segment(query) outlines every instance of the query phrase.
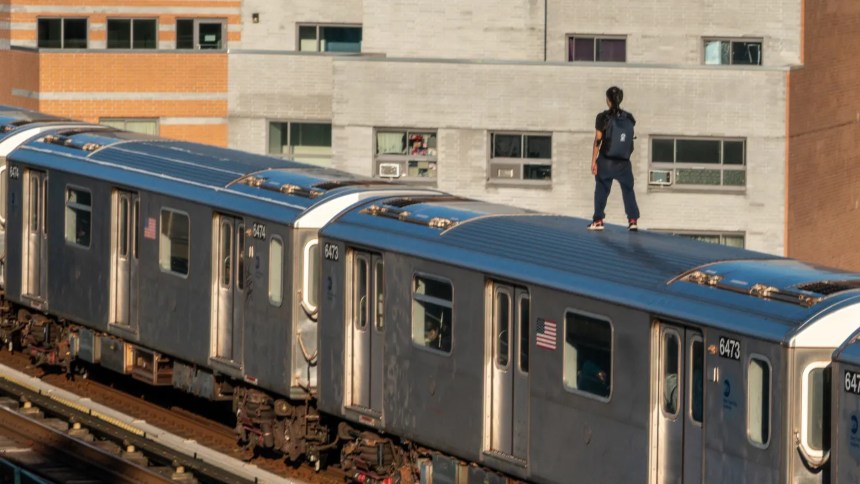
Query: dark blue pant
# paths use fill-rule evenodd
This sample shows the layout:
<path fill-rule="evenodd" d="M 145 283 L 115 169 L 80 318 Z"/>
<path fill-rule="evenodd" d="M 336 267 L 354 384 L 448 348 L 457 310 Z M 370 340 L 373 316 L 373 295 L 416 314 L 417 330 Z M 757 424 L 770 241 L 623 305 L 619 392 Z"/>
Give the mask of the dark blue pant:
<path fill-rule="evenodd" d="M 594 208 L 593 220 L 605 219 L 604 211 L 611 189 L 613 180 L 618 180 L 621 187 L 624 206 L 628 219 L 638 219 L 640 215 L 633 188 L 634 184 L 631 162 L 614 160 L 606 158 L 602 155 L 598 155 L 598 172 L 595 177 Z"/>

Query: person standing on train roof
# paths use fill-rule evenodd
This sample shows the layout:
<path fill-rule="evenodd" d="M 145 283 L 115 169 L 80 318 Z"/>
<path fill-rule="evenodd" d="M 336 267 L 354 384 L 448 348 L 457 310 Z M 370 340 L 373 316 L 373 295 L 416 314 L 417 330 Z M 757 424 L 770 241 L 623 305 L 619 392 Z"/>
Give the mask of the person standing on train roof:
<path fill-rule="evenodd" d="M 634 182 L 630 157 L 633 150 L 634 128 L 636 121 L 632 114 L 621 109 L 620 105 L 623 99 L 623 90 L 613 85 L 606 92 L 606 102 L 609 109 L 598 114 L 595 123 L 595 136 L 592 155 L 591 171 L 595 178 L 594 207 L 593 221 L 586 229 L 593 231 L 599 231 L 604 229 L 605 208 L 613 180 L 617 180 L 621 186 L 623 202 L 628 220 L 628 230 L 637 232 L 640 213 L 633 190 Z"/>

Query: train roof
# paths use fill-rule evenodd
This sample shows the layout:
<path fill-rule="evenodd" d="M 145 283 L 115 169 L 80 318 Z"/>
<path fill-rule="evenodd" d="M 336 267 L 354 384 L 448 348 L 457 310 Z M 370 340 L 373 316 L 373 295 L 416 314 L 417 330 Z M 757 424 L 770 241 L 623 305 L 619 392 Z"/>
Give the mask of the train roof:
<path fill-rule="evenodd" d="M 100 127 L 82 127 L 49 131 L 18 148 L 9 157 L 11 161 L 42 168 L 74 173 L 152 192 L 165 194 L 241 213 L 253 214 L 261 218 L 287 224 L 293 223 L 299 214 L 335 193 L 343 193 L 361 186 L 387 187 L 393 184 L 283 159 L 195 143 L 171 140 Z"/>
<path fill-rule="evenodd" d="M 573 217 L 541 214 L 483 202 L 441 198 L 378 200 L 349 211 L 321 232 L 325 235 L 367 246 L 419 257 L 431 257 L 502 278 L 574 292 L 628 306 L 635 306 L 666 317 L 707 322 L 713 326 L 782 342 L 823 310 L 837 308 L 860 296 L 860 274 L 850 274 L 762 253 L 701 242 L 649 231 L 629 232 L 623 227 L 608 225 L 604 232 L 589 232 L 585 228 L 589 221 Z"/>
<path fill-rule="evenodd" d="M 853 365 L 860 366 L 860 330 L 851 337 L 851 338 L 847 340 L 845 344 L 836 351 L 834 356 L 834 360 Z"/>
<path fill-rule="evenodd" d="M 10 136 L 22 128 L 40 124 L 64 122 L 68 122 L 68 119 L 45 114 L 17 107 L 5 105 L 0 105 L 0 141 Z"/>

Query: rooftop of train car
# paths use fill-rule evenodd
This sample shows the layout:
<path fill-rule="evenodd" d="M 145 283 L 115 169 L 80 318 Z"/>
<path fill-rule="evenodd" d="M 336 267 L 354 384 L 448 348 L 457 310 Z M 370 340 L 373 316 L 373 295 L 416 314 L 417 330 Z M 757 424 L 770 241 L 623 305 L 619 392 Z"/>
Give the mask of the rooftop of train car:
<path fill-rule="evenodd" d="M 171 140 L 111 129 L 83 127 L 53 131 L 32 140 L 11 154 L 9 159 L 39 167 L 77 173 L 138 187 L 159 193 L 180 194 L 184 198 L 241 210 L 243 198 L 249 213 L 259 213 L 263 206 L 254 204 L 269 202 L 301 212 L 322 200 L 335 189 L 356 186 L 392 186 L 390 183 L 283 159 L 195 143 Z M 294 214 L 269 210 L 267 218 L 288 223 L 294 219 Z"/>
<path fill-rule="evenodd" d="M 12 106 L 0 105 L 0 141 L 12 134 L 22 127 L 29 126 L 40 123 L 54 123 L 58 122 L 69 121 L 68 119 L 49 115 Z"/>
<path fill-rule="evenodd" d="M 540 214 L 474 201 L 437 199 L 433 200 L 394 198 L 374 202 L 352 210 L 324 230 L 324 234 L 419 257 L 432 254 L 459 265 L 529 283 L 568 289 L 625 304 L 626 292 L 639 291 L 639 299 L 656 310 L 675 295 L 672 305 L 683 299 L 688 306 L 704 303 L 735 308 L 776 321 L 781 328 L 773 327 L 772 338 L 785 333 L 785 326 L 796 327 L 827 306 L 860 295 L 860 274 L 846 273 L 772 255 L 712 244 L 647 231 L 629 232 L 622 227 L 610 226 L 601 234 L 585 230 L 588 220 L 564 216 Z"/>
<path fill-rule="evenodd" d="M 858 332 L 844 344 L 841 348 L 837 350 L 836 355 L 834 359 L 849 364 L 860 366 L 860 332 Z"/>

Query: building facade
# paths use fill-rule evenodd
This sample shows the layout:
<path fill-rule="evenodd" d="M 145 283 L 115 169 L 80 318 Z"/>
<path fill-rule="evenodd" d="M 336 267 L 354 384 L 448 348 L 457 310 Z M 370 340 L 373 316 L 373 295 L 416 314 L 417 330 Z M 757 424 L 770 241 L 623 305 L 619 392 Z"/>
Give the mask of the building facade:
<path fill-rule="evenodd" d="M 51 35 L 43 20 L 75 12 L 58 0 L 55 7 L 7 1 L 0 10 L 0 45 L 17 75 L 0 80 L 0 100 L 54 113 L 111 123 L 155 119 L 160 134 L 293 158 L 364 175 L 434 186 L 460 195 L 589 218 L 593 209 L 593 179 L 589 170 L 595 115 L 605 108 L 604 91 L 613 84 L 625 89 L 624 108 L 636 114 L 636 148 L 632 158 L 642 227 L 850 268 L 860 268 L 860 256 L 852 252 L 853 218 L 860 206 L 853 181 L 860 176 L 858 147 L 860 63 L 850 56 L 860 15 L 851 0 L 814 1 L 766 0 L 691 3 L 674 0 L 595 2 L 591 0 L 498 0 L 494 1 L 334 0 L 160 2 L 146 7 L 95 5 L 87 15 L 88 48 L 65 49 L 66 31 Z M 609 200 L 607 222 L 626 223 L 617 184 Z M 140 41 L 151 49 L 135 49 L 137 22 L 155 19 L 156 29 Z M 130 30 L 117 20 L 133 20 Z"/>

